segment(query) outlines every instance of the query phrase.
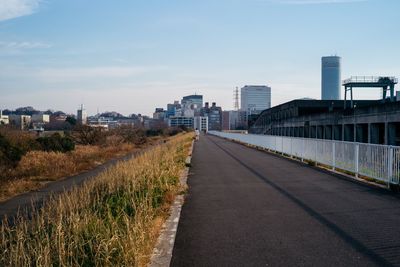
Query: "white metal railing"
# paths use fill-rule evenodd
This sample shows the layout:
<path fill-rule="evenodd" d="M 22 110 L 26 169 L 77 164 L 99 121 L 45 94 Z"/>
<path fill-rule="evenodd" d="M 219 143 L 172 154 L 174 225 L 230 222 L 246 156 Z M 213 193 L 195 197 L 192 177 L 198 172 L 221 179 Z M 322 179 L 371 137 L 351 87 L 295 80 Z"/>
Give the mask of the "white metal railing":
<path fill-rule="evenodd" d="M 343 81 L 343 85 L 349 83 L 377 83 L 382 81 L 382 79 L 388 79 L 392 82 L 397 84 L 398 83 L 398 79 L 395 77 L 391 77 L 373 76 L 352 76 L 352 77 Z"/>
<path fill-rule="evenodd" d="M 230 133 L 213 131 L 207 133 L 214 135 L 259 147 L 281 153 L 304 160 L 313 161 L 330 167 L 333 169 L 341 169 L 353 173 L 356 177 L 361 176 L 372 178 L 390 184 L 399 184 L 400 176 L 400 147 L 339 141 L 305 138 L 285 137 L 279 136 Z"/>

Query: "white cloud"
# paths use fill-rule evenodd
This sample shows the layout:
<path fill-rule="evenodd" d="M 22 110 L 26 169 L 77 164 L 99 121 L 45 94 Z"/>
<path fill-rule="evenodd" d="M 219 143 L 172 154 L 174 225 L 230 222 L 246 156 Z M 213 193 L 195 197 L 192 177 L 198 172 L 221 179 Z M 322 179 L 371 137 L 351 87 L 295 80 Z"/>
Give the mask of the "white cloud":
<path fill-rule="evenodd" d="M 20 49 L 27 49 L 44 48 L 48 48 L 52 47 L 52 45 L 47 43 L 37 42 L 8 42 L 0 41 L 0 48 L 11 49 L 19 50 Z"/>
<path fill-rule="evenodd" d="M 19 17 L 27 15 L 34 13 L 37 8 L 38 7 L 41 0 L 0 0 L 0 21 L 2 21 Z"/>

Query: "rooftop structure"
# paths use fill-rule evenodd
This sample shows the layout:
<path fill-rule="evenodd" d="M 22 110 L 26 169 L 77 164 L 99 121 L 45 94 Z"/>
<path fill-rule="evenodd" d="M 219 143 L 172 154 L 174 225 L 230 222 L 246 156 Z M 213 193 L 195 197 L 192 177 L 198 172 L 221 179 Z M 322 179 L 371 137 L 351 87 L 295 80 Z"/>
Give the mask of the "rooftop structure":
<path fill-rule="evenodd" d="M 343 109 L 344 101 L 340 100 L 294 100 L 263 111 L 249 131 L 252 133 L 285 136 L 312 138 L 367 143 L 393 145 L 400 145 L 400 102 L 388 102 L 384 103 L 378 100 L 354 100 L 354 104 L 355 108 L 349 109 Z M 349 100 L 346 105 L 350 104 Z"/>
<path fill-rule="evenodd" d="M 350 78 L 343 81 L 343 85 L 345 88 L 345 100 L 347 100 L 347 92 L 350 91 L 350 107 L 353 108 L 353 88 L 382 88 L 382 101 L 385 102 L 387 97 L 387 91 L 389 91 L 390 97 L 390 102 L 396 101 L 395 97 L 394 86 L 398 83 L 398 79 L 394 77 L 374 76 L 354 76 Z M 344 108 L 346 108 L 346 102 L 343 103 L 345 104 Z"/>

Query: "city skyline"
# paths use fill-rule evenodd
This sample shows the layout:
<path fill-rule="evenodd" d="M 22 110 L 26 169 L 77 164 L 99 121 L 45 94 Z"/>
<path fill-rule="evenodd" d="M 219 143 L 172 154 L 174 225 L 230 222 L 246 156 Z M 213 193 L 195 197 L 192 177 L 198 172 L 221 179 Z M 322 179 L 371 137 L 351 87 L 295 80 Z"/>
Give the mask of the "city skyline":
<path fill-rule="evenodd" d="M 272 106 L 294 99 L 308 97 L 319 99 L 321 87 L 320 57 L 338 54 L 343 60 L 342 79 L 355 75 L 387 75 L 400 76 L 400 55 L 396 47 L 400 40 L 399 35 L 394 35 L 389 42 L 383 42 L 379 37 L 396 31 L 396 17 L 400 2 L 394 0 L 380 1 L 373 0 L 357 1 L 257 0 L 249 1 L 233 0 L 190 2 L 183 3 L 178 1 L 142 3 L 138 1 L 114 3 L 96 0 L 96 4 L 74 0 L 68 1 L 5 0 L 5 5 L 0 6 L 0 89 L 2 93 L 0 108 L 4 109 L 30 105 L 38 109 L 60 109 L 74 114 L 81 103 L 85 104 L 90 115 L 98 111 L 117 111 L 124 114 L 137 113 L 150 115 L 155 108 L 177 100 L 182 96 L 197 93 L 205 96 L 204 102 L 217 102 L 226 110 L 232 109 L 232 91 L 237 86 L 241 87 L 247 84 L 260 84 L 272 87 Z M 377 89 L 360 95 L 369 98 L 379 98 L 380 93 Z M 372 20 L 378 10 L 385 9 L 385 19 Z"/>

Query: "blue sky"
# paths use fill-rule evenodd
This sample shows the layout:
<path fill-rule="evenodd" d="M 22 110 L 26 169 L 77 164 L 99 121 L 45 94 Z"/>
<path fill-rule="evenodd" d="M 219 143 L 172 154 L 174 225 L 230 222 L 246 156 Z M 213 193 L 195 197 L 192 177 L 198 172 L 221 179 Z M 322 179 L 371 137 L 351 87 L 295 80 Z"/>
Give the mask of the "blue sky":
<path fill-rule="evenodd" d="M 297 98 L 305 97 L 320 98 L 320 56 L 338 54 L 343 58 L 342 79 L 354 75 L 383 75 L 400 76 L 400 0 L 192 0 L 117 0 L 0 0 L 0 109 L 29 105 L 42 109 L 59 109 L 73 113 L 81 103 L 85 104 L 89 112 L 116 110 L 124 114 L 136 113 L 151 114 L 155 107 L 162 107 L 186 94 L 198 93 L 204 95 L 206 101 L 215 101 L 225 109 L 232 109 L 233 87 L 249 84 L 266 84 L 272 86 L 272 104 L 276 105 Z M 356 92 L 357 98 L 378 98 L 381 94 L 378 90 Z"/>

